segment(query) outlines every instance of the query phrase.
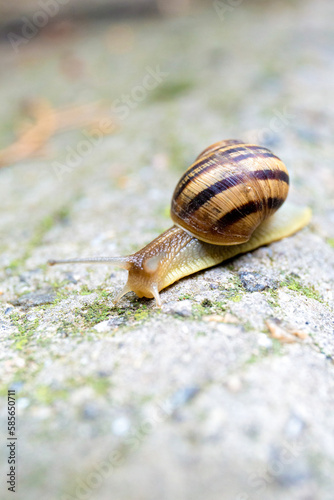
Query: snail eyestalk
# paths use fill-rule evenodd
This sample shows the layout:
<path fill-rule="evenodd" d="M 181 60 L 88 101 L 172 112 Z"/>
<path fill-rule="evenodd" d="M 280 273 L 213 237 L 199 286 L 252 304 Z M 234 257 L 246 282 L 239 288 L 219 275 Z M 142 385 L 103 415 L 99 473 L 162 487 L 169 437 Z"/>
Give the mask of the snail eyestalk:
<path fill-rule="evenodd" d="M 60 259 L 55 260 L 53 259 L 48 260 L 48 265 L 52 266 L 60 264 L 79 263 L 102 263 L 100 264 L 111 263 L 117 265 L 122 268 L 127 270 L 131 267 L 128 258 L 129 257 L 89 257 L 87 258 Z"/>
<path fill-rule="evenodd" d="M 60 264 L 75 264 L 79 263 L 88 264 L 114 264 L 124 269 L 129 271 L 128 279 L 123 289 L 119 292 L 114 300 L 114 305 L 127 293 L 131 291 L 135 292 L 140 297 L 155 298 L 158 307 L 161 307 L 161 300 L 159 294 L 159 288 L 157 278 L 155 275 L 159 268 L 160 263 L 165 254 L 151 255 L 147 255 L 141 252 L 136 252 L 138 253 L 124 257 L 96 257 L 49 260 L 48 264 L 52 266 Z"/>

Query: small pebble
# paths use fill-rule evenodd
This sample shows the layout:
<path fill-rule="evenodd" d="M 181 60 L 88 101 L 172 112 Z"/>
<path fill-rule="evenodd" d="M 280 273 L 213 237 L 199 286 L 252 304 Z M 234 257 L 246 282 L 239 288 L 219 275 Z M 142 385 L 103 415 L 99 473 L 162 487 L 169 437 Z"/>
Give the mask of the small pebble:
<path fill-rule="evenodd" d="M 110 320 L 106 320 L 94 325 L 93 329 L 94 328 L 97 332 L 104 332 L 110 330 L 109 321 Z"/>
<path fill-rule="evenodd" d="M 275 479 L 277 483 L 286 488 L 295 485 L 309 481 L 311 474 L 309 463 L 305 459 L 303 450 L 299 451 L 298 446 L 295 450 L 293 446 L 277 446 L 275 445 L 270 447 L 270 454 L 268 462 L 268 469 L 271 475 Z"/>
<path fill-rule="evenodd" d="M 127 417 L 123 416 L 119 416 L 121 417 L 118 417 L 113 421 L 111 426 L 113 434 L 120 437 L 125 436 L 129 433 L 130 427 L 130 421 Z"/>
<path fill-rule="evenodd" d="M 52 291 L 48 291 L 44 292 L 39 291 L 37 292 L 32 292 L 24 295 L 19 298 L 13 302 L 13 305 L 18 306 L 30 307 L 53 303 L 56 298 L 56 294 Z"/>
<path fill-rule="evenodd" d="M 33 321 L 37 319 L 37 315 L 35 314 L 27 314 L 26 317 L 27 321 Z"/>
<path fill-rule="evenodd" d="M 103 321 L 99 323 L 94 326 L 94 329 L 99 332 L 103 332 L 108 331 L 120 325 L 126 321 L 123 317 L 116 316 Z"/>
<path fill-rule="evenodd" d="M 121 316 L 117 316 L 109 318 L 108 322 L 108 326 L 110 327 L 114 327 L 122 325 L 124 322 L 125 324 L 125 318 Z"/>
<path fill-rule="evenodd" d="M 252 292 L 262 291 L 266 289 L 270 289 L 277 288 L 277 282 L 271 279 L 256 272 L 250 272 L 246 271 L 244 272 L 240 272 L 238 275 L 240 279 L 242 284 L 247 291 Z"/>
<path fill-rule="evenodd" d="M 200 390 L 199 387 L 195 386 L 189 386 L 191 387 L 186 387 L 178 390 L 172 395 L 169 401 L 169 407 L 172 411 L 182 406 L 191 400 L 197 395 Z"/>
<path fill-rule="evenodd" d="M 95 419 L 98 415 L 98 410 L 95 404 L 88 403 L 84 406 L 83 411 L 83 417 L 90 420 Z"/>
<path fill-rule="evenodd" d="M 66 279 L 69 283 L 76 284 L 78 283 L 77 279 L 74 277 L 72 273 L 69 272 L 65 274 Z"/>
<path fill-rule="evenodd" d="M 112 372 L 111 371 L 99 370 L 97 372 L 98 377 L 103 378 L 108 377 L 110 376 Z"/>
<path fill-rule="evenodd" d="M 173 301 L 169 303 L 162 306 L 162 311 L 171 314 L 175 314 L 183 317 L 187 317 L 191 316 L 192 312 L 192 301 L 188 300 L 185 300 L 181 301 Z"/>
<path fill-rule="evenodd" d="M 295 439 L 299 438 L 302 432 L 305 428 L 306 426 L 305 421 L 295 414 L 291 414 L 288 421 L 284 431 L 287 438 L 291 439 Z"/>

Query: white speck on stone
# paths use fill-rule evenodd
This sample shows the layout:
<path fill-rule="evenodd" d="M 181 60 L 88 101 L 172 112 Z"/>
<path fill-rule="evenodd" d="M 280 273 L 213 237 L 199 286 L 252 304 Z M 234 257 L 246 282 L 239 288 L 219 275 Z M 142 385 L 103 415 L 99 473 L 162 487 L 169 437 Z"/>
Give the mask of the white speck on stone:
<path fill-rule="evenodd" d="M 291 301 L 291 295 L 283 290 L 278 290 L 278 294 L 280 303 L 292 302 Z"/>
<path fill-rule="evenodd" d="M 15 362 L 17 367 L 21 367 L 21 368 L 25 366 L 25 364 L 26 364 L 24 359 L 20 357 L 18 357 Z"/>
<path fill-rule="evenodd" d="M 120 437 L 126 436 L 129 432 L 130 428 L 130 422 L 128 418 L 123 416 L 119 417 L 118 417 L 113 421 L 111 426 L 113 434 Z"/>
<path fill-rule="evenodd" d="M 227 421 L 227 417 L 226 413 L 223 409 L 219 408 L 216 408 L 211 411 L 207 420 L 204 425 L 204 429 L 207 435 L 212 437 L 221 432 L 223 426 L 226 422 Z"/>
<path fill-rule="evenodd" d="M 162 306 L 162 311 L 170 314 L 174 314 L 178 315 L 182 317 L 186 317 L 191 316 L 192 310 L 192 301 L 190 300 L 186 300 L 182 301 L 171 301 L 171 302 L 167 304 Z"/>
<path fill-rule="evenodd" d="M 305 427 L 305 423 L 303 419 L 296 415 L 291 415 L 288 421 L 285 431 L 286 434 L 289 439 L 297 439 L 300 435 Z"/>
<path fill-rule="evenodd" d="M 269 349 L 272 347 L 273 343 L 272 339 L 269 338 L 268 335 L 267 335 L 263 333 L 259 333 L 258 336 L 258 344 L 259 346 L 264 348 Z"/>
<path fill-rule="evenodd" d="M 37 319 L 37 315 L 35 314 L 28 314 L 26 317 L 27 320 L 29 321 L 33 321 Z"/>
<path fill-rule="evenodd" d="M 52 412 L 51 408 L 44 406 L 40 406 L 42 407 L 35 407 L 32 412 L 33 416 L 41 420 L 43 420 L 48 418 L 51 416 Z"/>
<path fill-rule="evenodd" d="M 232 392 L 235 393 L 241 390 L 242 386 L 242 383 L 240 379 L 241 378 L 236 375 L 232 375 L 227 379 L 226 383 L 226 387 Z"/>
<path fill-rule="evenodd" d="M 183 363 L 187 363 L 191 362 L 192 358 L 192 355 L 188 353 L 186 353 L 182 355 L 181 359 Z"/>
<path fill-rule="evenodd" d="M 20 410 L 24 409 L 28 407 L 30 403 L 30 400 L 28 398 L 24 397 L 17 399 L 17 406 L 18 410 Z"/>
<path fill-rule="evenodd" d="M 108 324 L 109 320 L 105 320 L 95 325 L 94 328 L 96 331 L 101 333 L 102 332 L 109 331 L 111 329 L 109 325 Z"/>

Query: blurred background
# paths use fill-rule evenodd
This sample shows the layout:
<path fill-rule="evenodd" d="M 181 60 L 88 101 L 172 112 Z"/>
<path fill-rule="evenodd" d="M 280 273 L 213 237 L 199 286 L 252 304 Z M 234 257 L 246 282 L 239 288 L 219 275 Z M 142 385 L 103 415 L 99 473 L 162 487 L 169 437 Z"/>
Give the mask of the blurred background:
<path fill-rule="evenodd" d="M 298 191 L 302 201 L 312 202 L 315 195 L 333 223 L 333 207 L 325 187 L 331 180 L 329 161 L 333 158 L 332 135 L 332 32 L 327 21 L 333 12 L 332 2 L 324 0 L 318 2 L 235 0 L 165 0 L 108 1 L 42 0 L 30 1 L 0 2 L 0 38 L 2 107 L 3 119 L 0 125 L 0 164 L 4 166 L 30 159 L 40 162 L 40 174 L 60 180 L 65 175 L 74 182 L 75 174 L 70 162 L 83 169 L 95 158 L 95 165 L 107 162 L 110 170 L 147 167 L 154 153 L 162 165 L 181 172 L 207 144 L 225 137 L 234 137 L 278 148 L 295 176 L 293 186 L 300 184 L 312 156 L 322 165 L 313 184 Z M 110 154 L 118 158 L 122 150 L 122 167 L 109 164 Z M 128 146 L 129 139 L 135 143 L 136 160 Z M 324 220 L 319 222 L 326 237 L 329 230 Z M 102 147 L 94 148 L 94 136 L 101 139 Z"/>

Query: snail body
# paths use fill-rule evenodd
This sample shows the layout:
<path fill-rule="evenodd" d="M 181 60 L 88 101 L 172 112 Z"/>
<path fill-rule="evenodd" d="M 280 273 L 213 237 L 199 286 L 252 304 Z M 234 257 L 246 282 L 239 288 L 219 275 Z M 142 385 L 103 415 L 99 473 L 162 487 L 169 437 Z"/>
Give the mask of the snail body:
<path fill-rule="evenodd" d="M 104 257 L 50 261 L 51 265 L 61 263 L 114 263 L 129 271 L 127 283 L 115 299 L 116 303 L 126 292 L 133 291 L 140 297 L 156 298 L 157 306 L 161 306 L 160 291 L 183 277 L 220 263 L 235 256 L 286 237 L 301 229 L 309 222 L 311 215 L 310 209 L 297 207 L 288 202 L 284 204 L 289 188 L 289 177 L 286 167 L 279 158 L 266 148 L 233 140 L 217 142 L 204 150 L 181 178 L 174 191 L 171 208 L 171 216 L 175 224 L 138 252 L 125 257 Z"/>

